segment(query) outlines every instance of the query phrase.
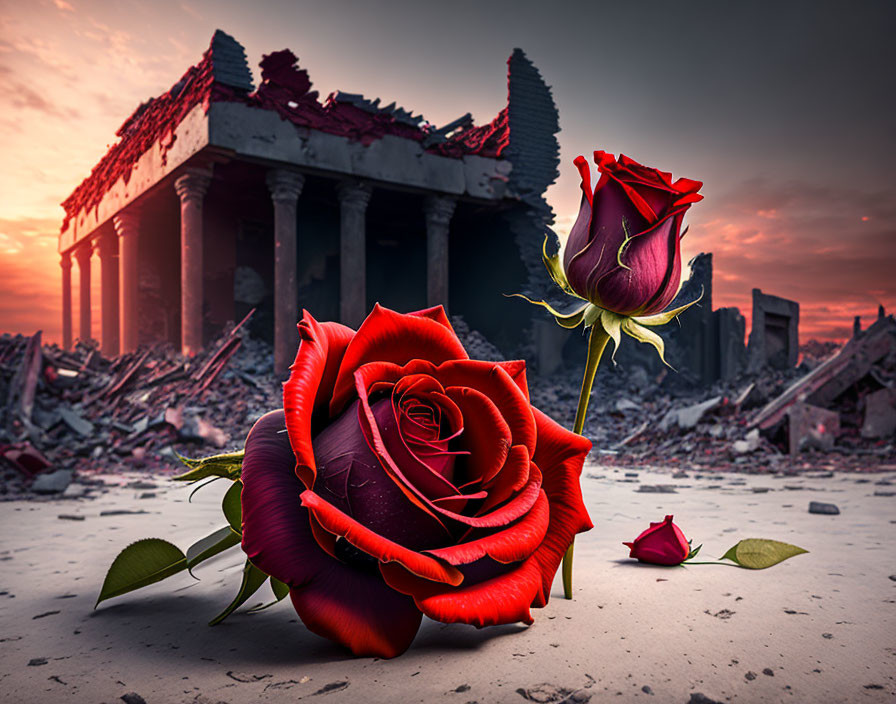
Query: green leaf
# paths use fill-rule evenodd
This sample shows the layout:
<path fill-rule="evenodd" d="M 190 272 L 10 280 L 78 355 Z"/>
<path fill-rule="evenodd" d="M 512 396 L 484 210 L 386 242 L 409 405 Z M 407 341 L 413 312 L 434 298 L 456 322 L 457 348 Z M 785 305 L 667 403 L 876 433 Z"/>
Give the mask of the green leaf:
<path fill-rule="evenodd" d="M 187 458 L 175 453 L 182 463 L 191 469 L 187 472 L 172 478 L 177 481 L 194 481 L 213 476 L 222 477 L 234 480 L 240 477 L 243 458 L 245 454 L 245 449 L 236 452 L 226 453 L 198 459 Z"/>
<path fill-rule="evenodd" d="M 232 485 L 226 493 L 222 501 L 222 510 L 233 532 L 240 536 L 242 535 L 241 514 L 241 497 L 242 485 L 241 481 L 237 480 Z"/>
<path fill-rule="evenodd" d="M 763 569 L 774 565 L 796 555 L 809 552 L 797 546 L 778 541 L 763 539 L 744 539 L 734 546 L 720 559 L 729 559 L 746 568 L 753 569 Z"/>
<path fill-rule="evenodd" d="M 729 549 L 720 559 L 726 559 L 730 560 L 739 564 L 737 558 L 736 554 L 739 543 Z"/>
<path fill-rule="evenodd" d="M 240 535 L 234 532 L 229 525 L 224 527 L 195 543 L 186 552 L 186 566 L 192 575 L 192 568 L 210 558 L 240 543 Z"/>
<path fill-rule="evenodd" d="M 289 593 L 289 586 L 273 577 L 270 577 L 269 581 L 273 593 L 275 597 L 274 601 L 254 607 L 248 613 L 256 613 L 266 609 L 282 601 Z"/>
<path fill-rule="evenodd" d="M 264 583 L 269 578 L 266 574 L 253 565 L 247 559 L 243 572 L 243 576 L 239 591 L 234 599 L 226 609 L 208 623 L 211 626 L 217 625 L 225 619 L 234 611 L 252 596 Z"/>
<path fill-rule="evenodd" d="M 288 585 L 271 576 L 270 581 L 273 592 L 278 602 L 283 599 L 289 594 L 290 589 Z"/>
<path fill-rule="evenodd" d="M 173 544 L 161 539 L 151 538 L 137 541 L 127 546 L 114 560 L 108 571 L 94 609 L 101 602 L 162 580 L 185 569 L 187 560 L 183 552 Z"/>
<path fill-rule="evenodd" d="M 193 497 L 198 490 L 205 487 L 214 482 L 223 478 L 221 477 L 212 477 L 207 481 L 202 483 L 197 486 L 191 492 L 188 498 L 188 503 L 191 503 Z M 197 480 L 196 484 L 197 483 L 202 480 Z"/>

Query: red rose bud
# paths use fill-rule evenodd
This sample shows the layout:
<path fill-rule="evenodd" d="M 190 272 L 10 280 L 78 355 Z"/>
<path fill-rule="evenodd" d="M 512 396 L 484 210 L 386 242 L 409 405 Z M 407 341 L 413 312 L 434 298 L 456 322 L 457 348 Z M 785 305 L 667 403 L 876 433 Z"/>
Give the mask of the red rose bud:
<path fill-rule="evenodd" d="M 672 515 L 667 515 L 663 522 L 651 523 L 649 528 L 641 533 L 633 542 L 624 542 L 630 549 L 630 557 L 635 558 L 642 562 L 663 565 L 678 565 L 688 557 L 690 550 L 688 542 L 679 527 L 674 524 Z"/>
<path fill-rule="evenodd" d="M 671 173 L 643 166 L 621 154 L 619 160 L 604 151 L 595 151 L 594 158 L 601 176 L 592 192 L 589 166 L 584 157 L 578 156 L 575 161 L 582 178 L 583 196 L 579 215 L 570 233 L 565 250 L 563 264 L 568 283 L 578 295 L 599 307 L 624 316 L 649 315 L 663 311 L 674 298 L 680 285 L 681 271 L 680 232 L 683 218 L 690 205 L 703 199 L 697 192 L 702 186 L 701 182 L 681 177 L 673 183 Z"/>

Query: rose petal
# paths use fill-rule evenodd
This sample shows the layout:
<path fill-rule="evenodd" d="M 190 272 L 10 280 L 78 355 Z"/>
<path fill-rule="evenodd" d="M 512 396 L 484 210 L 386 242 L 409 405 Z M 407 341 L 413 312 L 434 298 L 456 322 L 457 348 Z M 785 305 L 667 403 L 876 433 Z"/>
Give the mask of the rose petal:
<path fill-rule="evenodd" d="M 415 574 L 429 580 L 455 585 L 460 584 L 463 578 L 462 574 L 455 568 L 431 557 L 409 549 L 385 538 L 362 525 L 324 500 L 312 491 L 306 490 L 301 495 L 301 502 L 324 529 L 333 534 L 345 538 L 355 547 L 382 562 L 398 562 Z"/>
<path fill-rule="evenodd" d="M 620 259 L 629 269 L 618 266 L 600 278 L 588 278 L 589 290 L 596 292 L 595 303 L 620 315 L 642 314 L 641 310 L 661 292 L 665 283 L 670 281 L 675 264 L 675 258 L 669 247 L 674 248 L 679 235 L 674 230 L 676 217 L 665 219 L 655 227 L 631 240 Z"/>
<path fill-rule="evenodd" d="M 550 513 L 549 504 L 546 494 L 542 490 L 536 502 L 530 511 L 514 524 L 484 537 L 452 546 L 426 551 L 426 553 L 438 557 L 455 566 L 472 563 L 487 556 L 500 563 L 519 562 L 529 557 L 540 545 L 548 529 Z"/>
<path fill-rule="evenodd" d="M 526 364 L 524 360 L 510 360 L 506 361 L 500 361 L 496 362 L 511 378 L 523 394 L 527 401 L 530 400 L 526 374 Z"/>
<path fill-rule="evenodd" d="M 318 547 L 311 533 L 308 511 L 300 506 L 298 499 L 304 487 L 293 471 L 294 457 L 286 432 L 284 411 L 267 413 L 255 425 L 248 435 L 242 469 L 243 550 L 256 567 L 290 586 L 290 594 L 298 614 L 309 629 L 318 634 L 341 643 L 358 655 L 392 657 L 404 651 L 413 639 L 422 615 L 411 599 L 389 588 L 376 573 L 367 573 L 334 560 Z"/>
<path fill-rule="evenodd" d="M 414 600 L 418 608 L 426 615 L 435 620 L 445 623 L 465 623 L 480 627 L 518 622 L 529 624 L 533 622 L 529 608 L 536 598 L 541 585 L 539 566 L 533 556 L 518 566 L 505 573 L 474 584 L 465 584 L 455 589 L 447 588 L 443 585 L 420 585 L 407 579 L 408 573 L 399 565 L 391 564 L 381 565 L 380 569 L 387 584 L 393 585 L 395 589 L 412 587 L 415 591 Z"/>
<path fill-rule="evenodd" d="M 299 506 L 299 496 L 305 488 L 294 472 L 295 458 L 286 433 L 284 410 L 278 410 L 262 416 L 251 429 L 246 440 L 241 478 L 243 485 L 241 496 L 243 529 L 242 548 L 252 563 L 266 573 L 293 587 L 304 585 L 330 562 L 330 558 L 320 550 L 311 536 L 307 512 Z"/>
<path fill-rule="evenodd" d="M 301 620 L 312 632 L 340 643 L 349 648 L 354 655 L 390 658 L 397 656 L 407 649 L 416 635 L 422 616 L 412 599 L 388 587 L 378 574 L 365 572 L 332 560 L 325 571 L 320 572 L 310 584 L 303 588 L 290 590 L 291 600 Z"/>
<path fill-rule="evenodd" d="M 487 482 L 495 476 L 504 464 L 512 443 L 512 436 L 509 427 L 497 408 L 485 394 L 468 387 L 450 387 L 445 391 L 460 409 L 464 420 L 464 431 L 457 441 L 457 446 L 470 453 L 465 456 L 458 457 L 455 464 L 455 482 L 460 485 L 476 482 Z"/>
<path fill-rule="evenodd" d="M 481 392 L 495 404 L 511 431 L 513 445 L 525 445 L 531 457 L 535 447 L 537 434 L 530 404 L 504 368 L 493 362 L 464 360 L 447 362 L 440 365 L 433 374 L 446 388 L 453 386 L 468 387 Z"/>
<path fill-rule="evenodd" d="M 314 439 L 313 447 L 318 466 L 317 478 L 313 488 L 316 494 L 355 520 L 388 539 L 412 549 L 443 545 L 451 539 L 451 534 L 437 517 L 413 498 L 409 498 L 383 468 L 368 444 L 359 422 L 360 402 L 356 401 Z M 389 405 L 388 399 L 378 403 Z"/>
<path fill-rule="evenodd" d="M 506 460 L 499 473 L 483 486 L 489 492 L 486 500 L 476 515 L 485 515 L 494 507 L 499 505 L 523 488 L 528 480 L 531 472 L 531 465 L 526 448 L 519 445 L 514 445 L 510 449 Z"/>
<path fill-rule="evenodd" d="M 295 471 L 308 489 L 313 486 L 316 468 L 312 447 L 315 421 L 326 414 L 325 402 L 328 398 L 328 390 L 351 338 L 351 329 L 333 323 L 321 325 L 305 310 L 302 321 L 297 325 L 301 340 L 295 361 L 291 368 L 290 378 L 283 386 L 284 410 L 289 439 L 295 454 Z"/>
<path fill-rule="evenodd" d="M 534 460 L 543 471 L 543 488 L 550 503 L 550 523 L 545 539 L 530 559 L 537 563 L 541 577 L 541 584 L 532 605 L 536 607 L 544 606 L 549 599 L 552 583 L 563 556 L 575 534 L 589 530 L 593 527 L 583 502 L 580 484 L 580 477 L 584 461 L 591 448 L 591 441 L 567 430 L 537 409 L 533 409 L 538 430 L 539 439 Z"/>
<path fill-rule="evenodd" d="M 454 359 L 467 359 L 468 355 L 450 327 L 421 313 L 417 315 L 404 315 L 377 305 L 362 324 L 346 350 L 333 387 L 330 411 L 332 417 L 347 403 L 354 390 L 354 371 L 368 362 L 388 362 L 403 365 L 415 359 L 425 360 L 437 364 Z"/>

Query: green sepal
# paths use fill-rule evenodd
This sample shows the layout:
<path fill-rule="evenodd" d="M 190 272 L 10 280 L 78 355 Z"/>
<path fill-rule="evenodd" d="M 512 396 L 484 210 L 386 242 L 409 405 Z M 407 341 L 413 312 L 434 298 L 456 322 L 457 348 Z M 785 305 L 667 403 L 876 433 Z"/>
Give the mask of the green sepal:
<path fill-rule="evenodd" d="M 193 544 L 186 552 L 186 566 L 192 576 L 192 568 L 231 547 L 240 544 L 240 535 L 234 532 L 229 524 Z"/>
<path fill-rule="evenodd" d="M 626 318 L 610 311 L 601 309 L 599 318 L 600 324 L 613 341 L 614 347 L 611 357 L 611 359 L 615 365 L 615 355 L 621 343 L 621 331 Z"/>
<path fill-rule="evenodd" d="M 622 328 L 625 333 L 639 341 L 639 342 L 651 344 L 657 351 L 662 362 L 671 369 L 672 368 L 664 358 L 664 341 L 659 335 L 635 322 L 632 318 L 625 317 L 622 322 Z"/>
<path fill-rule="evenodd" d="M 275 598 L 274 601 L 259 605 L 249 610 L 249 613 L 256 613 L 275 605 L 284 599 L 289 593 L 289 586 L 273 577 L 270 577 L 269 582 Z"/>
<path fill-rule="evenodd" d="M 685 559 L 685 560 L 689 560 L 695 557 L 699 552 L 702 547 L 702 544 L 695 548 L 691 549 L 688 555 Z M 689 544 L 690 546 L 690 542 L 689 540 Z"/>
<path fill-rule="evenodd" d="M 171 543 L 158 538 L 147 538 L 132 543 L 120 552 L 109 568 L 94 608 L 103 601 L 160 581 L 185 569 L 187 565 L 187 558 L 181 550 Z"/>
<path fill-rule="evenodd" d="M 546 268 L 553 281 L 567 294 L 577 298 L 581 298 L 571 287 L 565 274 L 558 252 L 550 256 L 547 251 L 547 247 L 551 232 L 549 230 L 545 236 L 542 253 L 543 261 Z"/>
<path fill-rule="evenodd" d="M 247 559 L 244 567 L 242 581 L 238 593 L 232 602 L 217 616 L 208 623 L 211 626 L 217 625 L 225 619 L 234 611 L 251 597 L 264 583 L 268 579 L 268 575 L 257 568 Z"/>
<path fill-rule="evenodd" d="M 658 326 L 665 325 L 686 310 L 697 303 L 703 298 L 704 292 L 701 287 L 700 297 L 682 306 L 656 314 L 647 316 L 632 316 L 632 318 L 637 324 L 648 326 Z"/>
<path fill-rule="evenodd" d="M 726 552 L 720 559 L 728 559 L 745 568 L 752 569 L 765 569 L 796 555 L 809 552 L 800 547 L 783 542 L 765 539 L 746 539 L 740 541 Z"/>
<path fill-rule="evenodd" d="M 225 453 L 204 458 L 194 459 L 184 457 L 175 452 L 179 460 L 191 470 L 171 478 L 176 481 L 195 481 L 213 476 L 235 480 L 240 477 L 243 458 L 246 450 L 240 450 L 235 452 Z"/>
<path fill-rule="evenodd" d="M 241 510 L 241 497 L 242 485 L 241 481 L 237 480 L 231 486 L 225 494 L 222 501 L 222 511 L 229 524 L 231 530 L 240 537 L 242 535 Z"/>
<path fill-rule="evenodd" d="M 517 293 L 508 295 L 508 297 L 520 297 L 532 304 L 546 308 L 551 314 L 559 325 L 567 329 L 573 329 L 583 322 L 586 316 L 588 309 L 594 307 L 587 303 L 577 310 L 567 314 L 559 312 L 546 302 L 533 300 L 522 294 Z"/>

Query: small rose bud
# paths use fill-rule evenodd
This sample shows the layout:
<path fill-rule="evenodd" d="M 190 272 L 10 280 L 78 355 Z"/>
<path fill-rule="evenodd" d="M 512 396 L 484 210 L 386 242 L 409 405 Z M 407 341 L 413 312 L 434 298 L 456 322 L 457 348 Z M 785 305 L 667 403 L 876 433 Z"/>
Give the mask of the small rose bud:
<path fill-rule="evenodd" d="M 677 565 L 681 563 L 689 556 L 690 548 L 688 542 L 679 527 L 674 524 L 672 515 L 667 515 L 663 522 L 651 523 L 649 528 L 641 533 L 633 542 L 624 542 L 630 549 L 630 557 L 635 558 L 642 562 L 663 565 Z"/>

